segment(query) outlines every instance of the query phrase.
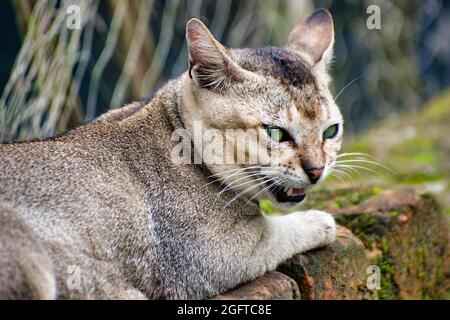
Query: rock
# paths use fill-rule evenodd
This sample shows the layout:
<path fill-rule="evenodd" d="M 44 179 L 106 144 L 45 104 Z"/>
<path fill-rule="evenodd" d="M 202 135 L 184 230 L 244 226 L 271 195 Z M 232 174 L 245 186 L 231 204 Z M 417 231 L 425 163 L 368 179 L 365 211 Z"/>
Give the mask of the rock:
<path fill-rule="evenodd" d="M 242 285 L 222 295 L 216 296 L 214 300 L 300 300 L 300 295 L 298 287 L 295 281 L 287 276 L 279 272 L 272 271 L 253 281 Z"/>
<path fill-rule="evenodd" d="M 379 299 L 440 299 L 445 298 L 449 283 L 448 273 L 450 269 L 449 258 L 449 244 L 448 221 L 435 199 L 429 194 L 418 195 L 413 189 L 402 189 L 400 190 L 389 190 L 356 206 L 335 210 L 337 222 L 349 228 L 363 241 L 372 264 L 379 266 L 381 273 L 381 288 L 376 292 Z"/>
<path fill-rule="evenodd" d="M 298 254 L 281 265 L 279 271 L 291 276 L 298 283 L 301 295 L 303 299 L 360 299 L 372 295 L 365 289 L 366 277 L 366 271 L 370 263 L 368 258 L 365 253 L 365 249 L 363 243 L 351 233 L 348 229 L 338 226 L 338 231 L 335 243 L 327 247 L 310 251 L 303 254 Z"/>
<path fill-rule="evenodd" d="M 278 272 L 270 272 L 262 277 L 215 298 L 218 299 L 299 299 L 300 295 L 304 299 L 442 299 L 448 297 L 450 269 L 448 219 L 443 213 L 438 203 L 430 194 L 418 194 L 414 189 L 382 190 L 378 188 L 368 188 L 359 190 L 341 190 L 320 192 L 308 202 L 311 207 L 323 209 L 334 214 L 337 222 L 343 226 L 338 226 L 338 233 L 336 242 L 327 247 L 296 255 L 281 265 Z M 374 268 L 380 272 L 379 289 L 370 289 L 366 286 Z"/>

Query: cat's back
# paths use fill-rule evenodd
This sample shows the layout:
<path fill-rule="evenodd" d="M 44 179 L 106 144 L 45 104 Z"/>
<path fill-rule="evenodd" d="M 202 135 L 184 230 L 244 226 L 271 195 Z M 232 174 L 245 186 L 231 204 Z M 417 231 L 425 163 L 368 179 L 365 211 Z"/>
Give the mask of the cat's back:
<path fill-rule="evenodd" d="M 115 139 L 117 128 L 112 124 L 97 123 L 78 128 L 62 136 L 46 140 L 11 144 L 0 144 L 0 202 L 5 202 L 31 215 L 36 211 L 58 212 L 64 215 L 86 215 L 100 207 L 108 208 L 116 204 L 120 200 L 124 203 L 128 203 L 134 200 L 129 199 L 132 194 L 139 195 L 138 187 L 122 158 L 122 152 L 119 145 Z"/>

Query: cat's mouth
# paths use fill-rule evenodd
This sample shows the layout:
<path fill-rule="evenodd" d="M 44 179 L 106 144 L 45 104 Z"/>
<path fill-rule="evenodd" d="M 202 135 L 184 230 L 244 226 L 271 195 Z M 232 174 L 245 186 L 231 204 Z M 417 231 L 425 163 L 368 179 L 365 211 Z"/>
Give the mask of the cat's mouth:
<path fill-rule="evenodd" d="M 282 203 L 289 203 L 287 202 L 295 203 L 299 203 L 304 200 L 306 194 L 305 193 L 306 189 L 303 187 L 296 187 L 277 185 L 271 188 L 270 189 L 271 193 L 273 194 L 277 202 Z"/>

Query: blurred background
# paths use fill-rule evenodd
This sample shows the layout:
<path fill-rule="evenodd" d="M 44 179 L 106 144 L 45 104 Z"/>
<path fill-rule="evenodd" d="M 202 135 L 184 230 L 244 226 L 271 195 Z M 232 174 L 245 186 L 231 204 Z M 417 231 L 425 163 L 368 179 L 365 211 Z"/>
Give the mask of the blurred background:
<path fill-rule="evenodd" d="M 190 17 L 199 17 L 208 25 L 215 36 L 229 47 L 258 47 L 282 45 L 295 25 L 318 7 L 328 8 L 334 16 L 336 37 L 333 76 L 333 91 L 345 117 L 346 151 L 372 154 L 395 170 L 396 176 L 369 172 L 369 179 L 383 177 L 383 181 L 421 184 L 441 194 L 449 208 L 450 146 L 449 132 L 450 114 L 450 95 L 447 91 L 450 85 L 450 1 L 438 0 L 359 1 L 303 0 L 190 0 L 137 0 L 133 1 L 113 0 L 11 0 L 0 2 L 1 39 L 0 44 L 0 141 L 18 141 L 43 138 L 62 133 L 109 110 L 148 96 L 166 81 L 183 73 L 187 67 L 185 24 Z M 380 28 L 371 30 L 367 26 L 369 5 L 377 5 L 380 9 Z M 80 11 L 73 13 L 72 4 L 78 6 Z M 79 13 L 79 21 L 72 20 Z"/>
<path fill-rule="evenodd" d="M 0 141 L 6 141 L 43 138 L 60 133 L 91 119 L 107 110 L 147 96 L 167 80 L 183 73 L 187 67 L 185 24 L 190 17 L 200 17 L 211 29 L 213 34 L 229 47 L 282 46 L 293 27 L 318 7 L 329 8 L 334 17 L 336 32 L 335 61 L 333 68 L 335 95 L 340 92 L 338 100 L 346 119 L 346 131 L 349 136 L 368 130 L 379 120 L 407 112 L 416 112 L 424 102 L 450 85 L 450 2 L 441 0 L 411 1 L 371 1 L 247 0 L 243 1 L 233 0 L 140 0 L 132 1 L 110 0 L 53 1 L 49 0 L 12 0 L 0 2 L 1 39 L 0 44 L 0 130 Z M 377 4 L 381 10 L 381 29 L 369 30 L 366 25 L 369 15 L 366 11 L 370 4 Z M 71 29 L 66 26 L 71 16 L 67 9 L 72 4 L 79 6 L 80 29 Z"/>

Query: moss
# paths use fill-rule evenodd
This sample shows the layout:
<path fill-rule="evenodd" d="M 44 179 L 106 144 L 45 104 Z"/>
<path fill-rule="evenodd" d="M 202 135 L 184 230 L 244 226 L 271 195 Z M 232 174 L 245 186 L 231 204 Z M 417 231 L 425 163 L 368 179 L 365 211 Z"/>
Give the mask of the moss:
<path fill-rule="evenodd" d="M 417 247 L 409 249 L 407 253 L 407 257 L 405 263 L 406 269 L 408 273 L 416 276 L 421 283 L 420 290 L 415 298 L 428 299 L 443 298 L 442 294 L 436 296 L 436 286 L 442 285 L 442 279 L 445 279 L 443 258 L 435 254 L 431 254 L 429 245 L 422 245 Z"/>
<path fill-rule="evenodd" d="M 325 207 L 325 203 L 321 202 L 317 202 L 316 201 L 315 206 L 314 208 L 320 210 L 325 209 L 326 205 Z"/>
<path fill-rule="evenodd" d="M 401 214 L 398 210 L 394 210 L 390 212 L 390 217 L 392 218 L 396 218 Z"/>
<path fill-rule="evenodd" d="M 337 223 L 342 225 L 350 229 L 364 244 L 366 248 L 373 249 L 375 248 L 377 240 L 377 235 L 370 230 L 377 225 L 377 219 L 373 215 L 366 213 L 362 213 L 355 216 L 340 215 L 336 216 Z"/>
<path fill-rule="evenodd" d="M 268 200 L 264 200 L 260 201 L 260 208 L 263 213 L 267 215 L 275 215 L 279 213 L 290 213 L 296 211 L 300 210 L 299 209 L 298 207 L 295 207 L 288 209 L 278 207 Z"/>
<path fill-rule="evenodd" d="M 389 253 L 389 246 L 387 241 L 386 238 L 383 237 L 381 240 L 381 245 L 382 253 L 385 254 Z"/>
<path fill-rule="evenodd" d="M 389 300 L 396 299 L 398 294 L 398 290 L 397 286 L 394 281 L 395 267 L 394 263 L 392 261 L 391 255 L 389 249 L 389 245 L 387 240 L 384 236 L 380 242 L 381 251 L 381 255 L 377 262 L 380 269 L 381 275 L 381 287 L 378 291 L 378 298 L 382 300 Z"/>
<path fill-rule="evenodd" d="M 364 202 L 368 199 L 375 196 L 380 194 L 384 190 L 378 187 L 374 187 L 372 188 L 371 188 L 362 192 L 357 193 L 352 196 L 352 204 L 354 205 L 358 205 Z"/>
<path fill-rule="evenodd" d="M 365 235 L 365 239 L 367 240 L 367 248 L 371 249 L 369 250 L 374 250 L 372 249 L 376 248 L 376 236 L 373 234 L 368 234 L 370 235 Z"/>
<path fill-rule="evenodd" d="M 416 248 L 415 256 L 416 260 L 417 274 L 419 280 L 424 281 L 425 279 L 427 266 L 428 256 L 428 250 L 426 246 L 420 246 Z"/>
<path fill-rule="evenodd" d="M 353 190 L 346 190 L 349 192 L 338 194 L 340 193 L 336 194 L 337 199 L 334 202 L 334 207 L 339 208 L 347 207 L 354 205 L 358 205 L 364 202 L 370 198 L 379 194 L 384 190 L 378 187 L 374 187 L 370 188 L 361 191 Z"/>
<path fill-rule="evenodd" d="M 359 190 L 351 189 L 341 189 L 333 190 L 325 188 L 316 191 L 308 196 L 305 202 L 299 207 L 286 210 L 285 208 L 280 208 L 273 204 L 271 201 L 267 200 L 260 201 L 260 207 L 263 213 L 269 215 L 281 212 L 282 213 L 287 213 L 303 209 L 314 208 L 312 209 L 325 210 L 330 207 L 341 208 L 360 204 L 370 198 L 383 192 L 383 189 L 378 187 L 371 187 Z"/>
<path fill-rule="evenodd" d="M 269 215 L 273 213 L 274 211 L 274 207 L 272 202 L 267 200 L 262 200 L 264 201 L 260 201 L 260 207 L 262 212 Z"/>
<path fill-rule="evenodd" d="M 382 188 L 378 187 L 373 187 L 371 190 L 372 195 L 375 195 L 373 196 L 381 194 L 384 190 Z"/>

